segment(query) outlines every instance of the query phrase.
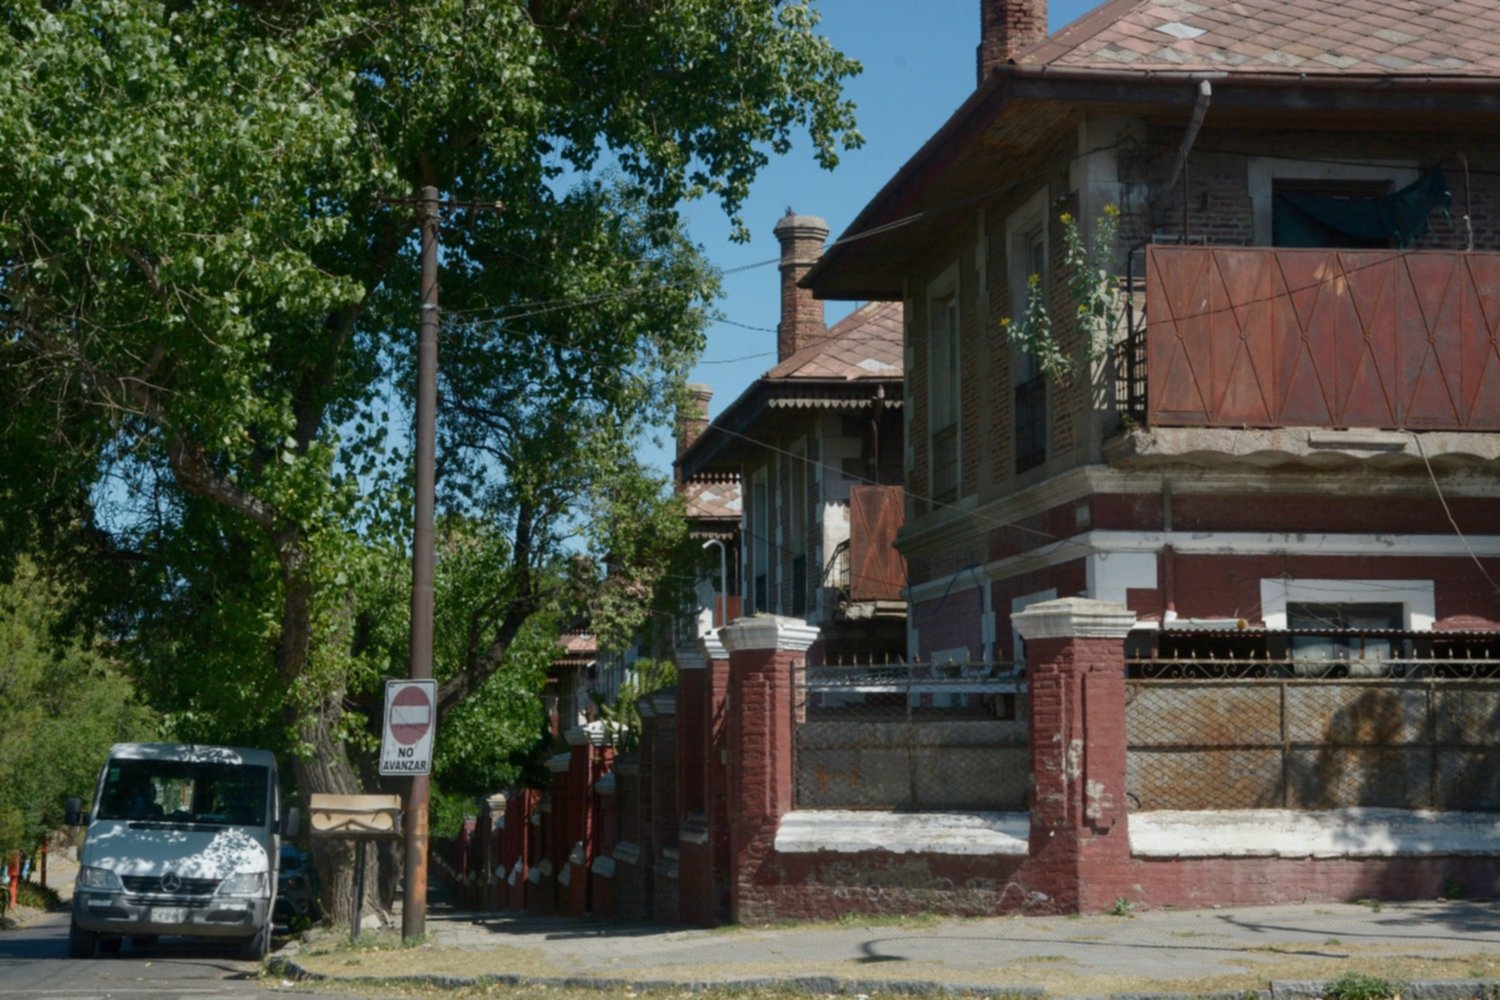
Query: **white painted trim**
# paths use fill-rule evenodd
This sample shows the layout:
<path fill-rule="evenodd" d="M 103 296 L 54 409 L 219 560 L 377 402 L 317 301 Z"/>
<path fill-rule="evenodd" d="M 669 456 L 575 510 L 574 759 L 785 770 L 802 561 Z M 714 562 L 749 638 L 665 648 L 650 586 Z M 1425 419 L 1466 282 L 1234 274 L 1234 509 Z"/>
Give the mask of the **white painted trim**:
<path fill-rule="evenodd" d="M 1080 533 L 1014 556 L 987 563 L 978 575 L 970 568 L 911 585 L 906 592 L 909 603 L 918 604 L 979 586 L 983 578 L 1003 579 L 1025 572 L 1069 563 L 1106 553 L 1158 553 L 1164 545 L 1172 545 L 1177 555 L 1306 555 L 1352 557 L 1433 558 L 1470 558 L 1470 552 L 1481 558 L 1500 558 L 1500 535 L 1427 535 L 1323 534 L 1216 532 L 1211 533 L 1101 530 Z"/>
<path fill-rule="evenodd" d="M 1158 560 L 1156 552 L 1102 552 L 1091 554 L 1086 561 L 1086 582 L 1088 595 L 1096 600 L 1127 604 L 1127 590 L 1132 589 L 1156 589 L 1158 585 Z"/>
<path fill-rule="evenodd" d="M 1026 856 L 1029 852 L 1030 819 L 1027 812 L 995 813 L 908 813 L 841 810 L 796 810 L 782 817 L 775 839 L 776 852 L 797 854 L 823 852 L 848 853 L 878 852 L 904 854 Z"/>
<path fill-rule="evenodd" d="M 1435 588 L 1432 580 L 1333 580 L 1268 578 L 1260 580 L 1261 616 L 1267 629 L 1285 629 L 1287 625 L 1287 603 L 1294 602 L 1339 603 L 1401 603 L 1403 607 L 1403 627 L 1409 631 L 1432 631 L 1435 619 Z"/>
<path fill-rule="evenodd" d="M 1131 854 L 1138 857 L 1260 857 L 1311 858 L 1493 855 L 1500 832 L 1500 818 L 1493 814 L 1352 808 L 1343 810 L 1313 811 L 1275 809 L 1132 812 L 1128 827 Z"/>
<path fill-rule="evenodd" d="M 1135 614 L 1120 604 L 1075 597 L 1069 597 L 1036 605 L 1013 617 L 1013 629 L 1025 639 L 1078 638 L 1124 638 L 1135 626 L 1137 619 Z"/>
<path fill-rule="evenodd" d="M 758 615 L 739 619 L 719 632 L 721 641 L 730 654 L 744 650 L 771 650 L 801 653 L 806 651 L 817 639 L 820 633 L 818 628 L 809 626 L 804 620 L 784 616 L 768 615 Z"/>

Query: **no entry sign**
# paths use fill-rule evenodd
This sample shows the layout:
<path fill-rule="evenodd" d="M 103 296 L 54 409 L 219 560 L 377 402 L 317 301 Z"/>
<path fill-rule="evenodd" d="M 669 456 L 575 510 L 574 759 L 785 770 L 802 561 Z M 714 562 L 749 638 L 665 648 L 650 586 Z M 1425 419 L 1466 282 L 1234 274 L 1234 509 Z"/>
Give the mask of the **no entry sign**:
<path fill-rule="evenodd" d="M 380 772 L 389 775 L 414 775 L 429 774 L 431 765 L 431 753 L 435 723 L 436 683 L 431 680 L 387 681 Z"/>

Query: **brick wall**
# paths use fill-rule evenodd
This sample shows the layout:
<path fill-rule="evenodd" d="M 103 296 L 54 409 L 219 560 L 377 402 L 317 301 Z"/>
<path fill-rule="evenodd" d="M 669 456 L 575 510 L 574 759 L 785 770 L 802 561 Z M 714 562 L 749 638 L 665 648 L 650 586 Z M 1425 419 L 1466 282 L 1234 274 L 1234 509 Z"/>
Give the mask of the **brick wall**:
<path fill-rule="evenodd" d="M 1420 858 L 1226 858 L 1138 860 L 1132 863 L 1132 875 L 1139 887 L 1139 893 L 1154 907 L 1248 906 L 1366 899 L 1389 900 L 1427 900 L 1440 898 L 1457 886 L 1468 898 L 1489 899 L 1500 893 L 1500 859 L 1489 857 L 1444 857 Z"/>
<path fill-rule="evenodd" d="M 1013 878 L 1023 858 L 876 852 L 837 854 L 821 852 L 814 854 L 775 854 L 759 859 L 764 879 L 754 888 L 758 919 L 791 920 L 834 920 L 854 913 L 874 915 L 910 915 L 928 913 L 961 916 L 991 916 L 1017 910 L 1026 892 Z"/>

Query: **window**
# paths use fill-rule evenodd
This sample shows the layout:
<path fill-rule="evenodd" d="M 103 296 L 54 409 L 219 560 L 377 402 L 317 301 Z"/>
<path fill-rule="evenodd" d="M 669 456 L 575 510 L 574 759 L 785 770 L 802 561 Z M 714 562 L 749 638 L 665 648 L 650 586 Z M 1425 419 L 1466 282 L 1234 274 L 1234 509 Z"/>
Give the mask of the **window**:
<path fill-rule="evenodd" d="M 769 603 L 770 527 L 769 493 L 766 469 L 760 469 L 753 475 L 751 495 L 751 562 L 753 611 L 761 612 L 770 611 Z"/>
<path fill-rule="evenodd" d="M 259 765 L 235 764 L 202 761 L 113 759 L 109 764 L 97 813 L 99 818 L 222 826 L 229 825 L 264 826 L 268 803 L 268 768 Z"/>
<path fill-rule="evenodd" d="M 1046 456 L 1046 383 L 1036 355 L 1028 351 L 1016 350 L 1014 364 L 1014 401 L 1013 412 L 1015 471 L 1021 473 L 1044 463 Z M 1013 270 L 1013 294 L 1012 300 L 1024 311 L 1032 294 L 1047 287 L 1047 252 L 1044 226 L 1038 225 L 1023 233 L 1018 246 L 1020 270 Z M 1033 275 L 1039 280 L 1036 284 L 1032 282 Z"/>
<path fill-rule="evenodd" d="M 950 503 L 958 496 L 960 456 L 959 419 L 961 409 L 961 388 L 958 305 L 951 272 L 939 283 L 941 290 L 929 300 L 930 389 L 929 396 L 932 496 L 937 503 Z"/>
<path fill-rule="evenodd" d="M 1278 578 L 1263 578 L 1260 582 L 1261 616 L 1267 630 L 1287 630 L 1290 625 L 1292 608 L 1299 604 L 1304 606 L 1371 605 L 1398 606 L 1402 611 L 1394 627 L 1410 631 L 1432 631 L 1435 618 L 1435 600 L 1434 583 L 1430 580 L 1363 580 Z"/>
<path fill-rule="evenodd" d="M 1323 661 L 1342 660 L 1385 660 L 1391 658 L 1392 646 L 1388 636 L 1358 634 L 1362 632 L 1402 629 L 1405 608 L 1399 603 L 1347 603 L 1289 602 L 1286 606 L 1288 632 L 1292 632 L 1289 645 L 1291 659 Z M 1330 635 L 1329 632 L 1352 632 L 1348 635 Z M 1295 634 L 1300 630 L 1321 634 Z"/>
<path fill-rule="evenodd" d="M 1334 197 L 1369 199 L 1383 196 L 1418 181 L 1420 175 L 1415 162 L 1394 160 L 1360 164 L 1301 160 L 1285 160 L 1272 157 L 1251 157 L 1247 165 L 1247 183 L 1252 206 L 1252 240 L 1258 246 L 1305 246 L 1328 245 L 1356 246 L 1341 235 L 1334 244 L 1307 242 L 1280 242 L 1293 239 L 1287 229 L 1286 204 L 1282 205 L 1281 236 L 1277 236 L 1277 197 L 1322 193 Z"/>
<path fill-rule="evenodd" d="M 791 558 L 791 615 L 796 616 L 806 615 L 808 607 L 807 538 L 812 527 L 809 516 L 808 490 L 809 466 L 805 442 L 799 441 L 789 451 L 790 505 L 790 536 L 787 547 Z"/>
<path fill-rule="evenodd" d="M 1393 239 L 1365 234 L 1351 233 L 1348 226 L 1339 227 L 1340 218 L 1353 221 L 1366 214 L 1378 213 L 1380 201 L 1392 190 L 1389 179 L 1355 180 L 1323 180 L 1288 178 L 1272 178 L 1272 245 L 1282 247 L 1384 248 L 1393 246 Z"/>

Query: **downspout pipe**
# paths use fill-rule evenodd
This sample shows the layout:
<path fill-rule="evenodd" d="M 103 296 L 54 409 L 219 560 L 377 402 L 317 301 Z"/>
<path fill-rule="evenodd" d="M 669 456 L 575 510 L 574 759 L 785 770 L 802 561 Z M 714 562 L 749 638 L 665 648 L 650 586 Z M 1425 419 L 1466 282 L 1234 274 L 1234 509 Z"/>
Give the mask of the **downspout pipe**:
<path fill-rule="evenodd" d="M 1153 226 L 1161 226 L 1165 220 L 1167 198 L 1181 176 L 1202 125 L 1212 98 L 1212 85 L 1208 79 L 1199 79 L 1196 99 L 1188 126 L 1179 145 L 1170 177 L 1152 203 Z M 1186 229 L 1186 218 L 1184 218 L 1184 232 Z"/>

